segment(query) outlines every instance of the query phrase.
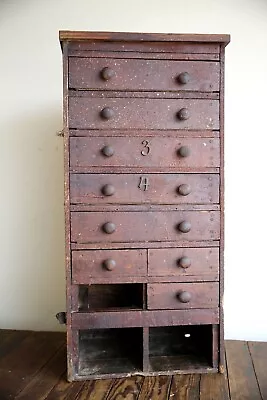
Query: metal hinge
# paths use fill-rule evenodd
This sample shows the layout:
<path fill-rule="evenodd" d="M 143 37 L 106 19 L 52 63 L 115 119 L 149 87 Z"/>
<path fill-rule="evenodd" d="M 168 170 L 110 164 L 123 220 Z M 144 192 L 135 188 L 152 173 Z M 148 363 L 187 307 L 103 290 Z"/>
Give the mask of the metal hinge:
<path fill-rule="evenodd" d="M 64 137 L 64 130 L 59 130 L 61 131 L 57 131 L 56 135 L 60 137 Z"/>

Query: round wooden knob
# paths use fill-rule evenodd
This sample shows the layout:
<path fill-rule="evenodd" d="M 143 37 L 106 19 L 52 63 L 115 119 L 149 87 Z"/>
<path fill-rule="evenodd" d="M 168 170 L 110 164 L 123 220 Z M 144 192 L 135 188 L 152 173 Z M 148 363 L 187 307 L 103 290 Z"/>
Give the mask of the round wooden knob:
<path fill-rule="evenodd" d="M 100 114 L 102 118 L 108 120 L 112 118 L 115 114 L 114 110 L 113 109 L 109 107 L 106 107 L 101 110 Z"/>
<path fill-rule="evenodd" d="M 103 266 L 104 266 L 106 270 L 111 271 L 116 267 L 116 261 L 112 259 L 107 259 L 103 261 Z"/>
<path fill-rule="evenodd" d="M 101 149 L 103 155 L 107 157 L 109 157 L 113 156 L 114 152 L 114 151 L 113 147 L 112 147 L 108 145 L 107 145 L 103 147 L 102 150 Z"/>
<path fill-rule="evenodd" d="M 188 72 L 182 72 L 184 73 L 180 73 L 177 78 L 178 82 L 181 84 L 185 84 L 189 83 L 190 80 L 190 76 Z"/>
<path fill-rule="evenodd" d="M 184 157 L 185 158 L 189 156 L 191 152 L 190 153 L 190 148 L 187 146 L 181 146 L 178 151 L 178 155 L 181 157 Z"/>
<path fill-rule="evenodd" d="M 181 257 L 178 261 L 178 265 L 183 268 L 186 269 L 190 267 L 191 265 L 191 261 L 189 257 L 185 256 Z"/>
<path fill-rule="evenodd" d="M 116 229 L 116 225 L 115 224 L 111 222 L 108 222 L 104 224 L 103 227 L 103 231 L 108 234 L 112 234 Z"/>
<path fill-rule="evenodd" d="M 115 71 L 112 69 L 108 67 L 106 67 L 101 70 L 101 76 L 103 80 L 110 80 L 111 78 L 115 76 Z"/>
<path fill-rule="evenodd" d="M 178 293 L 177 296 L 180 302 L 185 303 L 191 302 L 190 301 L 192 297 L 190 293 L 186 291 L 182 291 Z"/>
<path fill-rule="evenodd" d="M 189 119 L 190 115 L 190 113 L 188 109 L 187 108 L 183 108 L 179 110 L 177 114 L 178 119 L 181 120 L 185 120 Z"/>
<path fill-rule="evenodd" d="M 178 193 L 183 196 L 186 196 L 191 193 L 191 189 L 190 185 L 186 184 L 181 184 L 178 188 Z"/>
<path fill-rule="evenodd" d="M 109 184 L 107 184 L 102 187 L 102 191 L 103 195 L 107 196 L 111 196 L 115 193 L 115 189 L 113 185 Z"/>
<path fill-rule="evenodd" d="M 191 229 L 191 223 L 188 221 L 185 221 L 181 222 L 178 226 L 178 230 L 183 233 L 188 233 Z"/>

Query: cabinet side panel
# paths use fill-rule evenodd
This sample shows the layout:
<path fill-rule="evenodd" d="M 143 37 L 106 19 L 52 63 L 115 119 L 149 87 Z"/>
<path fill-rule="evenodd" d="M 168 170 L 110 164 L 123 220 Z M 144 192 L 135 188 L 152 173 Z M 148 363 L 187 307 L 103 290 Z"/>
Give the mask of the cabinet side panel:
<path fill-rule="evenodd" d="M 75 372 L 74 370 L 75 360 L 77 358 L 78 350 L 77 346 L 78 346 L 77 334 L 71 330 L 71 312 L 72 306 L 71 301 L 72 297 L 71 274 L 71 260 L 70 237 L 70 210 L 69 187 L 69 140 L 68 117 L 68 43 L 64 42 L 62 50 L 63 50 L 63 123 L 64 145 L 64 199 L 65 221 L 65 262 L 66 284 L 66 308 L 67 330 L 67 353 L 68 375 L 68 380 L 72 382 Z M 76 357 L 74 357 L 75 353 Z"/>
<path fill-rule="evenodd" d="M 224 301 L 224 89 L 225 57 L 225 46 L 222 44 L 220 52 L 221 67 L 220 72 L 220 108 L 219 112 L 220 130 L 220 191 L 220 203 L 221 207 L 220 220 L 221 231 L 220 242 L 220 303 L 219 305 L 220 309 L 220 316 L 219 339 L 219 371 L 222 372 L 225 370 L 224 343 L 224 309 L 223 311 Z"/>

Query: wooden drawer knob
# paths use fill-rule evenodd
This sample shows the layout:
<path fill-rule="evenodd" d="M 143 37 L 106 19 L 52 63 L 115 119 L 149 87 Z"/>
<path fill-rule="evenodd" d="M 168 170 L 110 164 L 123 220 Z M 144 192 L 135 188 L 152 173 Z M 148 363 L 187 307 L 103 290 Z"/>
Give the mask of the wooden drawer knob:
<path fill-rule="evenodd" d="M 113 77 L 115 76 L 115 71 L 112 69 L 108 67 L 106 67 L 102 69 L 100 74 L 101 74 L 102 79 L 108 81 L 106 80 L 110 80 Z"/>
<path fill-rule="evenodd" d="M 103 261 L 103 266 L 104 266 L 106 270 L 111 271 L 116 267 L 116 261 L 112 259 L 107 259 Z"/>
<path fill-rule="evenodd" d="M 186 196 L 190 194 L 191 193 L 191 189 L 190 185 L 186 184 L 183 184 L 179 186 L 178 189 L 178 193 L 183 196 Z"/>
<path fill-rule="evenodd" d="M 180 73 L 177 78 L 178 82 L 181 84 L 185 84 L 189 83 L 190 80 L 190 76 L 188 72 L 182 72 L 184 73 Z"/>
<path fill-rule="evenodd" d="M 106 146 L 104 146 L 101 151 L 104 156 L 109 157 L 113 156 L 114 152 L 114 150 L 112 146 L 108 145 Z"/>
<path fill-rule="evenodd" d="M 190 302 L 191 298 L 192 297 L 190 293 L 186 291 L 182 291 L 178 293 L 177 296 L 180 302 L 185 303 L 186 303 Z"/>
<path fill-rule="evenodd" d="M 177 114 L 178 119 L 181 120 L 188 120 L 190 116 L 190 113 L 188 109 L 187 108 L 183 108 L 179 110 Z"/>
<path fill-rule="evenodd" d="M 112 118 L 113 116 L 114 118 L 115 113 L 113 109 L 109 107 L 106 107 L 101 110 L 100 114 L 102 118 L 108 120 Z"/>
<path fill-rule="evenodd" d="M 186 269 L 190 267 L 191 265 L 191 261 L 189 257 L 185 256 L 181 257 L 178 261 L 178 265 L 183 268 Z"/>
<path fill-rule="evenodd" d="M 113 185 L 109 184 L 107 184 L 102 187 L 102 191 L 103 195 L 107 196 L 111 196 L 115 193 L 115 189 Z"/>
<path fill-rule="evenodd" d="M 181 222 L 178 226 L 178 230 L 183 233 L 188 233 L 191 229 L 191 223 L 188 221 L 185 221 Z"/>
<path fill-rule="evenodd" d="M 185 158 L 189 156 L 191 152 L 190 153 L 190 148 L 187 146 L 181 146 L 178 150 L 178 155 L 181 157 Z"/>
<path fill-rule="evenodd" d="M 103 231 L 108 234 L 112 234 L 116 229 L 116 225 L 115 224 L 111 222 L 108 222 L 104 224 L 103 227 Z"/>

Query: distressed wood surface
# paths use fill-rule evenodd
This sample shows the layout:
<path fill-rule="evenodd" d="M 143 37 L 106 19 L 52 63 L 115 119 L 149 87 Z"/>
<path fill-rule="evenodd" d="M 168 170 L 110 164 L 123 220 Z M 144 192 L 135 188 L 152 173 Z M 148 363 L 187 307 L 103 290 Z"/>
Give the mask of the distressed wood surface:
<path fill-rule="evenodd" d="M 165 91 L 169 90 L 200 91 L 207 92 L 219 91 L 219 80 L 220 68 L 219 63 L 209 62 L 204 62 L 171 61 L 123 59 L 119 58 L 110 59 L 104 58 L 77 58 L 71 57 L 69 60 L 69 88 L 90 89 L 113 90 L 150 90 L 154 91 L 161 90 Z M 101 72 L 105 68 L 110 68 L 114 73 L 111 79 L 106 80 L 102 77 Z M 189 82 L 185 84 L 179 83 L 179 74 L 186 72 L 189 74 L 190 78 Z M 163 79 L 158 79 L 159 74 Z"/>
<path fill-rule="evenodd" d="M 219 175 L 215 174 L 152 174 L 145 173 L 141 174 L 70 174 L 70 200 L 72 204 L 136 204 L 192 204 L 200 204 L 219 203 Z M 188 192 L 180 193 L 184 186 L 181 185 L 189 185 Z M 107 195 L 104 189 L 110 189 L 112 194 Z"/>
<path fill-rule="evenodd" d="M 62 41 L 80 41 L 84 40 L 88 41 L 95 40 L 120 41 L 124 40 L 129 41 L 140 41 L 141 43 L 144 41 L 150 41 L 155 42 L 159 41 L 190 42 L 202 42 L 200 43 L 211 42 L 219 43 L 221 42 L 226 44 L 230 41 L 230 36 L 226 34 L 183 34 L 161 33 L 148 33 L 126 32 L 96 32 L 80 31 L 61 30 L 59 33 L 59 39 Z"/>
<path fill-rule="evenodd" d="M 106 278 L 111 284 L 114 277 L 142 276 L 146 276 L 147 272 L 147 254 L 146 250 L 122 250 L 118 251 L 114 250 L 105 250 L 93 251 L 87 250 L 89 251 L 72 251 L 72 277 L 73 283 L 84 284 L 94 281 L 94 278 Z M 107 269 L 107 260 L 113 260 L 112 269 Z"/>
<path fill-rule="evenodd" d="M 181 281 L 187 277 L 193 281 L 198 278 L 203 279 L 206 275 L 213 278 L 209 280 L 217 281 L 219 277 L 219 248 L 186 248 L 178 247 L 171 249 L 148 249 L 148 275 L 162 278 L 162 276 L 172 276 L 179 277 Z M 183 266 L 183 262 L 186 258 L 188 265 Z"/>
<path fill-rule="evenodd" d="M 117 311 L 73 313 L 71 324 L 74 329 L 88 329 L 89 327 L 102 328 L 131 327 L 146 327 L 161 326 L 179 325 L 218 324 L 219 320 L 218 318 L 219 310 L 216 308 L 212 309 L 202 309 L 180 310 L 158 310 L 150 311 L 146 310 L 140 311 L 127 311 L 117 312 Z"/>
<path fill-rule="evenodd" d="M 178 169 L 185 168 L 193 169 L 202 168 L 215 168 L 220 166 L 220 157 L 219 153 L 220 143 L 219 139 L 192 138 L 168 137 L 127 137 L 74 137 L 70 138 L 70 166 L 71 170 L 78 168 L 88 168 L 88 172 L 93 167 L 98 167 L 107 168 L 106 172 L 113 172 L 113 167 L 127 167 L 127 169 L 138 167 L 140 168 L 145 167 L 149 169 L 154 168 L 166 168 Z M 182 147 L 188 148 L 189 152 L 188 156 L 184 157 L 179 156 L 179 152 Z M 103 152 L 107 145 L 112 149 L 113 155 L 109 157 L 105 156 Z"/>
<path fill-rule="evenodd" d="M 219 286 L 218 282 L 207 282 L 203 283 L 155 283 L 147 285 L 147 293 L 148 299 L 147 303 L 148 309 L 176 309 L 215 308 L 219 307 Z M 183 302 L 180 299 L 180 294 L 185 292 L 189 294 L 191 299 L 187 302 Z"/>
<path fill-rule="evenodd" d="M 129 242 L 134 241 L 147 242 L 176 240 L 178 243 L 182 240 L 218 240 L 220 235 L 219 212 L 215 211 L 185 212 L 186 211 L 176 212 L 121 212 L 119 211 L 115 213 L 101 212 L 96 213 L 84 212 L 71 212 L 71 241 L 79 243 L 101 242 L 105 243 L 112 242 Z M 188 221 L 191 225 L 191 230 L 186 233 L 180 231 L 179 226 L 184 221 Z M 114 231 L 109 234 L 104 231 L 106 222 L 114 224 Z"/>
<path fill-rule="evenodd" d="M 69 97 L 69 127 L 79 129 L 105 129 L 109 128 L 114 129 L 200 129 L 215 130 L 219 129 L 219 101 L 215 100 L 189 99 L 172 99 L 122 98 L 106 98 Z M 113 109 L 113 117 L 109 119 L 104 119 L 101 115 L 101 111 L 107 107 Z M 190 116 L 187 120 L 181 120 L 177 117 L 177 113 L 184 108 L 188 109 Z"/>

